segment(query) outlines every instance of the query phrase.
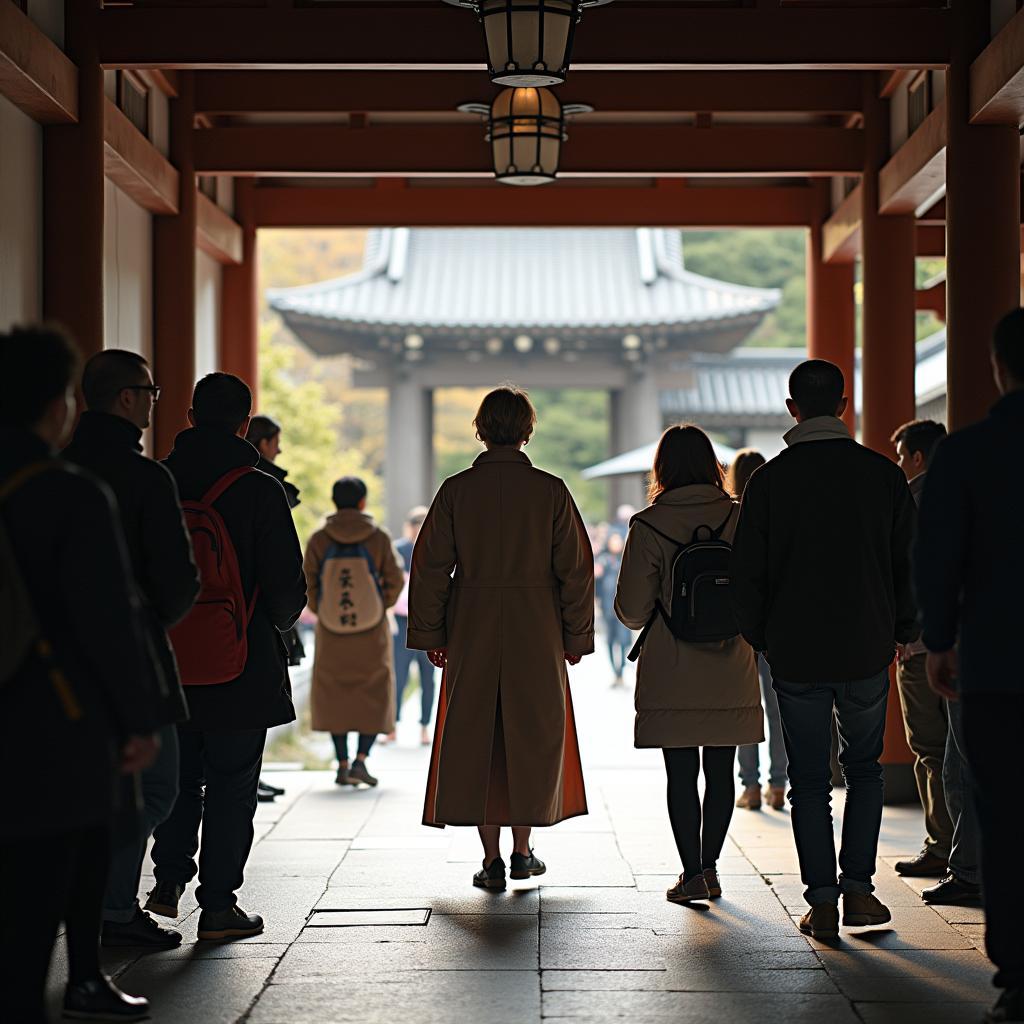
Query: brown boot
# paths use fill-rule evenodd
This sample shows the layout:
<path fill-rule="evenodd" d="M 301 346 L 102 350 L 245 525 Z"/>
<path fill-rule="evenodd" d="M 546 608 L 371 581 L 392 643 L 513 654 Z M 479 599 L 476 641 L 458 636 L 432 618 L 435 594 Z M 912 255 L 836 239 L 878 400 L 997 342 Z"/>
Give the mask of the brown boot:
<path fill-rule="evenodd" d="M 891 914 L 888 908 L 871 893 L 843 893 L 843 925 L 849 927 L 859 927 L 884 924 L 891 920 Z"/>
<path fill-rule="evenodd" d="M 722 896 L 722 890 L 720 878 L 715 867 L 703 869 L 703 875 L 711 898 L 717 898 Z"/>
<path fill-rule="evenodd" d="M 704 901 L 710 898 L 707 882 L 703 874 L 693 878 L 688 882 L 684 884 L 682 875 L 679 876 L 679 881 L 665 893 L 667 900 L 674 903 L 688 903 L 694 901 Z"/>
<path fill-rule="evenodd" d="M 824 902 L 812 906 L 799 922 L 800 931 L 817 939 L 834 939 L 838 937 L 839 929 L 839 919 L 838 904 L 830 902 Z"/>
<path fill-rule="evenodd" d="M 762 805 L 761 792 L 759 785 L 745 787 L 735 804 L 737 808 L 752 810 L 760 810 Z"/>
<path fill-rule="evenodd" d="M 770 786 L 765 789 L 764 795 L 764 799 L 773 810 L 780 811 L 785 808 L 786 799 L 784 787 L 776 786 Z"/>

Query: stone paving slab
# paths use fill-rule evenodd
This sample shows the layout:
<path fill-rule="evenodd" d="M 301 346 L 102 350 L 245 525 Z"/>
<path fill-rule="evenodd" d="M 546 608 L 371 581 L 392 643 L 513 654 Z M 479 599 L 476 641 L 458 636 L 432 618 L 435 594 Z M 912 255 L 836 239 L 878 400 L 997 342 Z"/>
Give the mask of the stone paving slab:
<path fill-rule="evenodd" d="M 985 1002 L 969 1003 L 942 1003 L 930 1002 L 912 1003 L 880 1002 L 855 1004 L 856 1011 L 865 1024 L 889 1024 L 894 1021 L 903 1024 L 979 1024 L 986 1010 L 990 1008 L 994 999 L 991 994 Z"/>
<path fill-rule="evenodd" d="M 545 970 L 542 974 L 542 990 L 547 991 L 628 991 L 754 992 L 836 994 L 839 990 L 826 971 L 820 966 L 816 969 L 773 970 L 753 968 L 726 970 L 679 968 L 670 967 L 663 971 L 641 970 L 619 971 L 577 971 Z"/>

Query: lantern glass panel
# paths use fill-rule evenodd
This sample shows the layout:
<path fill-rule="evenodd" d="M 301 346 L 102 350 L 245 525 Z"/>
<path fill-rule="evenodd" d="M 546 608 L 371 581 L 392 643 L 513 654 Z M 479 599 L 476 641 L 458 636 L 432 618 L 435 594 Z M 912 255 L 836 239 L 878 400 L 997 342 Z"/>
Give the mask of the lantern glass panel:
<path fill-rule="evenodd" d="M 577 13 L 575 0 L 483 0 L 480 9 L 482 16 L 492 78 L 496 83 L 515 86 L 537 86 L 558 84 L 564 81 L 573 26 Z"/>

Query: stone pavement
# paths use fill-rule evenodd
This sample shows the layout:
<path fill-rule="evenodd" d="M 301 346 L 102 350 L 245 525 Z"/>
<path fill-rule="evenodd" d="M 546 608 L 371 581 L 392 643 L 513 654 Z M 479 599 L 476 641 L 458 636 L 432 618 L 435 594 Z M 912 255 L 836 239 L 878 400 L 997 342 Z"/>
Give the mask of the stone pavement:
<path fill-rule="evenodd" d="M 198 914 L 191 888 L 182 905 L 185 946 L 173 953 L 108 955 L 108 968 L 127 991 L 151 997 L 155 1021 L 195 1024 L 334 1024 L 340 1022 L 527 1024 L 543 1018 L 576 1022 L 762 1020 L 927 1024 L 975 1022 L 995 996 L 982 946 L 982 912 L 974 909 L 929 909 L 889 865 L 919 847 L 922 821 L 916 809 L 886 809 L 877 882 L 880 897 L 894 909 L 892 926 L 843 932 L 839 942 L 826 944 L 803 938 L 794 922 L 804 908 L 788 813 L 737 811 L 720 866 L 725 896 L 702 907 L 668 905 L 663 894 L 680 870 L 664 807 L 664 781 L 659 752 L 632 749 L 632 688 L 610 689 L 608 665 L 600 654 L 572 672 L 591 814 L 534 834 L 537 853 L 549 863 L 548 874 L 495 895 L 471 888 L 481 852 L 473 829 L 425 829 L 420 822 L 427 752 L 416 744 L 418 729 L 411 704 L 396 746 L 375 750 L 370 767 L 382 779 L 379 790 L 338 790 L 330 772 L 273 772 L 266 775 L 288 789 L 285 797 L 258 810 L 257 838 L 239 903 L 264 915 L 267 931 L 256 939 L 229 944 L 195 944 Z M 51 977 L 56 1006 L 65 963 L 60 950 Z"/>

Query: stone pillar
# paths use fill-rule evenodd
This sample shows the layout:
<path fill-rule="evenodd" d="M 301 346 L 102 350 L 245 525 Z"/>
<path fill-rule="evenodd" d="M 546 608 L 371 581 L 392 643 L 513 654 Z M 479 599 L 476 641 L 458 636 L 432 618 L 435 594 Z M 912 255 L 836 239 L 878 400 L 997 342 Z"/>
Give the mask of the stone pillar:
<path fill-rule="evenodd" d="M 429 505 L 435 493 L 433 445 L 433 392 L 416 381 L 414 377 L 399 370 L 394 374 L 389 391 L 388 410 L 387 460 L 385 468 L 387 503 L 386 525 L 395 537 L 399 537 L 408 511 L 416 505 Z"/>
<path fill-rule="evenodd" d="M 68 3 L 66 15 L 66 52 L 78 67 L 78 123 L 46 126 L 43 133 L 43 318 L 62 324 L 73 336 L 85 359 L 101 350 L 104 343 L 103 294 L 104 238 L 104 110 L 103 71 L 99 64 L 95 21 L 99 4 Z"/>
<path fill-rule="evenodd" d="M 952 62 L 946 73 L 947 142 L 946 177 L 947 422 L 950 429 L 958 429 L 982 418 L 998 396 L 990 365 L 990 343 L 994 327 L 1002 316 L 1020 304 L 1020 142 L 1016 123 L 1004 125 L 969 125 L 970 65 L 987 40 L 987 5 L 965 1 L 953 5 L 957 23 L 951 32 Z"/>
<path fill-rule="evenodd" d="M 913 215 L 880 216 L 878 174 L 889 154 L 888 104 L 879 97 L 877 74 L 864 75 L 865 169 L 862 184 L 863 201 L 862 224 L 863 337 L 862 342 L 862 438 L 865 445 L 894 459 L 894 450 L 888 438 L 900 424 L 915 417 L 915 330 L 916 314 L 915 265 L 915 223 Z M 885 766 L 885 798 L 888 803 L 912 802 L 917 799 L 913 770 L 913 756 L 907 744 L 894 671 L 891 667 L 882 762 Z"/>
<path fill-rule="evenodd" d="M 827 183 L 823 180 L 816 185 L 820 200 L 818 220 L 809 229 L 806 260 L 808 358 L 827 360 L 838 365 L 844 374 L 849 402 L 843 419 L 852 432 L 856 430 L 855 389 L 855 268 L 853 263 L 826 263 L 823 259 L 822 224 L 829 214 Z"/>
<path fill-rule="evenodd" d="M 618 455 L 657 441 L 662 432 L 663 423 L 655 371 L 649 367 L 642 367 L 632 374 L 627 387 L 611 392 L 611 455 Z M 610 478 L 609 511 L 612 516 L 619 505 L 626 503 L 640 509 L 646 505 L 646 477 L 639 475 Z"/>
<path fill-rule="evenodd" d="M 195 382 L 196 302 L 196 187 L 193 150 L 194 102 L 193 72 L 182 72 L 179 76 L 179 96 L 170 100 L 170 159 L 179 172 L 179 209 L 177 215 L 156 217 L 153 222 L 153 367 L 155 380 L 162 388 L 161 399 L 156 408 L 153 455 L 163 458 L 172 446 L 175 435 L 187 426 L 186 416 Z"/>
<path fill-rule="evenodd" d="M 219 362 L 221 370 L 237 375 L 248 384 L 253 393 L 253 409 L 259 412 L 258 319 L 258 282 L 257 237 L 253 214 L 253 179 L 235 179 L 235 218 L 242 226 L 243 258 L 239 265 L 227 265 L 222 268 L 222 286 L 220 320 L 220 345 Z"/>

